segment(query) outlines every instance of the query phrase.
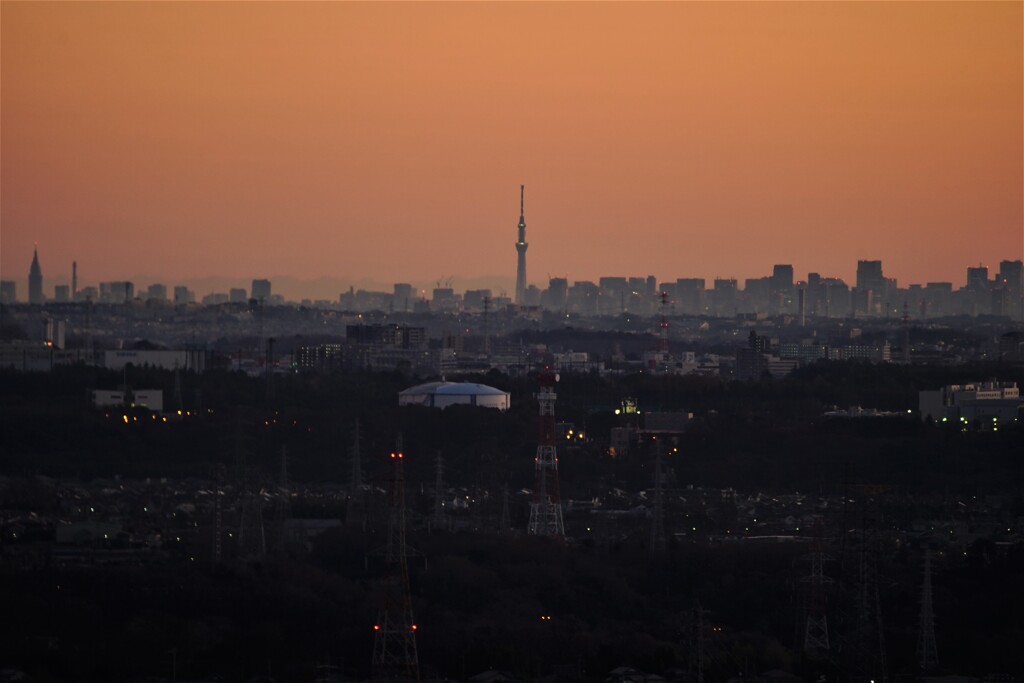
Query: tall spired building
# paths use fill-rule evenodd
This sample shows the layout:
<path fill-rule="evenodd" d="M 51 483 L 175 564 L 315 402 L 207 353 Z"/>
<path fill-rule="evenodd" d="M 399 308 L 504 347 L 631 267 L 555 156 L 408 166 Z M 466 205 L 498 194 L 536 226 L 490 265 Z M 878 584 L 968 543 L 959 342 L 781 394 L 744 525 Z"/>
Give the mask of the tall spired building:
<path fill-rule="evenodd" d="M 36 247 L 30 269 L 28 279 L 28 299 L 30 304 L 40 304 L 44 303 L 43 288 L 43 278 Z"/>
<path fill-rule="evenodd" d="M 526 275 L 526 253 L 528 246 L 525 240 L 525 231 L 526 227 L 523 208 L 524 202 L 524 190 L 525 186 L 521 184 L 521 208 L 518 226 L 518 240 L 515 245 L 518 254 L 515 303 L 520 304 L 524 303 L 524 297 L 527 286 Z"/>

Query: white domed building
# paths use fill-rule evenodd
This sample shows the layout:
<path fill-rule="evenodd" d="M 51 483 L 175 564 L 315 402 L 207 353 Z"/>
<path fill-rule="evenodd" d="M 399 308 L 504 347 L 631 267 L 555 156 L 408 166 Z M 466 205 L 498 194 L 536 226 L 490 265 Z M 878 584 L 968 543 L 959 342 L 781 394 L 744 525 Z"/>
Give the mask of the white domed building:
<path fill-rule="evenodd" d="M 510 405 L 510 394 L 490 386 L 473 383 L 464 383 L 440 381 L 427 383 L 412 387 L 399 393 L 399 405 L 418 405 L 436 408 L 445 408 L 452 405 L 470 405 L 507 410 Z"/>

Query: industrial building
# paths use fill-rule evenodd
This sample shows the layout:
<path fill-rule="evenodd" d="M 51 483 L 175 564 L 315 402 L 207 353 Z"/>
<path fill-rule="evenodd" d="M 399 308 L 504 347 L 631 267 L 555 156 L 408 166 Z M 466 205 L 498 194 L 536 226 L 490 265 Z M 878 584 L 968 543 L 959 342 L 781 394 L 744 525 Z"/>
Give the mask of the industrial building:
<path fill-rule="evenodd" d="M 1020 415 L 1023 403 L 1016 382 L 1001 382 L 993 381 L 958 385 L 948 385 L 940 389 L 919 392 L 919 408 L 922 421 L 930 418 L 936 422 L 965 420 L 971 422 L 978 420 L 984 424 L 1009 422 L 1017 419 Z"/>

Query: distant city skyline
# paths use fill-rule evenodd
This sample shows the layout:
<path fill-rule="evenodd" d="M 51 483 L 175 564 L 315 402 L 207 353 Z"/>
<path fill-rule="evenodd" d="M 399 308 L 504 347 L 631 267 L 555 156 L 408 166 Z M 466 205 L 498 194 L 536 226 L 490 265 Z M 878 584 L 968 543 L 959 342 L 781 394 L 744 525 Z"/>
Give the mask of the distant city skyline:
<path fill-rule="evenodd" d="M 1024 77 L 1021 3 L 102 3 L 0 4 L 2 165 L 0 277 L 24 283 L 33 242 L 38 242 L 48 297 L 78 261 L 81 282 L 133 279 L 171 284 L 217 275 L 238 284 L 256 277 L 358 283 L 406 281 L 422 285 L 450 277 L 515 293 L 517 186 L 529 185 L 529 282 L 542 287 L 550 275 L 585 281 L 612 274 L 666 277 L 759 277 L 780 262 L 853 282 L 857 259 L 880 259 L 899 282 L 960 281 L 967 266 L 1024 256 Z"/>
<path fill-rule="evenodd" d="M 371 278 L 353 279 L 340 276 L 304 279 L 286 275 L 255 275 L 247 278 L 212 275 L 196 278 L 164 277 L 142 274 L 130 276 L 93 278 L 79 272 L 78 283 L 80 287 L 96 287 L 102 282 L 131 282 L 139 295 L 148 285 L 186 286 L 199 296 L 214 293 L 225 293 L 234 288 L 243 287 L 248 291 L 255 280 L 270 280 L 274 294 L 280 294 L 292 301 L 306 299 L 336 301 L 340 295 L 351 290 L 363 290 L 391 292 L 396 283 L 409 283 L 418 297 L 430 299 L 434 287 L 450 287 L 460 293 L 466 290 L 490 289 L 495 296 L 506 296 L 514 301 L 516 296 L 516 274 L 467 277 L 448 275 L 428 282 L 399 277 L 388 280 L 376 280 Z M 708 290 L 713 288 L 715 279 L 735 279 L 741 291 L 747 279 L 771 278 L 780 268 L 792 267 L 790 274 L 794 283 L 805 282 L 811 272 L 826 278 L 838 278 L 852 288 L 858 282 L 858 267 L 860 263 L 880 259 L 857 259 L 853 263 L 849 277 L 809 267 L 805 271 L 789 262 L 768 265 L 760 272 L 742 276 L 689 273 L 663 274 L 648 272 L 612 272 L 596 274 L 591 277 L 568 277 L 568 285 L 578 282 L 598 282 L 603 278 L 644 278 L 653 276 L 659 284 L 690 278 L 703 279 Z M 16 282 L 19 301 L 27 301 L 31 271 L 42 264 L 42 294 L 46 301 L 54 301 L 54 288 L 72 284 L 72 271 L 50 275 L 54 271 L 48 267 L 45 253 L 34 246 L 31 261 L 20 276 L 4 273 L 0 280 Z M 986 269 L 990 280 L 998 275 L 1001 262 L 1023 260 L 1018 256 L 998 259 L 992 264 L 965 263 L 958 274 L 919 282 L 905 279 L 890 270 L 885 262 L 881 261 L 881 275 L 886 279 L 895 279 L 899 287 L 905 288 L 910 284 L 924 285 L 930 282 L 947 282 L 957 289 L 970 284 L 970 270 L 980 266 Z M 542 281 L 528 280 L 527 285 L 543 290 L 548 287 L 549 281 L 546 275 Z M 553 278 L 565 276 L 552 273 Z"/>

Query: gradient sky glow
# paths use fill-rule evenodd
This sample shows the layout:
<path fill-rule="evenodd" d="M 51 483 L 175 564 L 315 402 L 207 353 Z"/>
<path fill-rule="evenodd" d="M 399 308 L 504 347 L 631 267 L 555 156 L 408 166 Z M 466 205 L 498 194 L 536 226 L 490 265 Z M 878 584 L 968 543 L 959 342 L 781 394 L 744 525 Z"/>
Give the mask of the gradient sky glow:
<path fill-rule="evenodd" d="M 247 282 L 262 275 L 430 283 L 442 277 L 500 276 L 508 288 L 514 279 L 518 186 L 525 182 L 529 280 L 545 286 L 547 274 L 594 280 L 601 275 L 751 277 L 769 274 L 774 263 L 793 263 L 799 279 L 811 270 L 853 281 L 856 259 L 878 258 L 901 285 L 938 279 L 963 284 L 965 266 L 1022 258 L 1024 251 L 1024 2 L 524 3 L 62 3 L 3 2 L 0 6 L 0 270 L 22 288 L 36 240 L 48 285 L 76 259 L 86 282 L 147 276 L 169 283 L 216 274 Z"/>

